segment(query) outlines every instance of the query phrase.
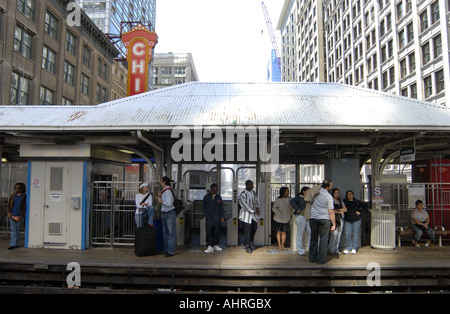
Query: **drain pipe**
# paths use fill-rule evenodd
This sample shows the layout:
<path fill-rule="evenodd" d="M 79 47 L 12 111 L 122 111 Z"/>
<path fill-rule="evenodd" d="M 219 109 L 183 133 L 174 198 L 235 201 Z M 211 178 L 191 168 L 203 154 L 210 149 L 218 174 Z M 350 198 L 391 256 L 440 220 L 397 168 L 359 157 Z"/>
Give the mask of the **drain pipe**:
<path fill-rule="evenodd" d="M 140 130 L 137 130 L 136 132 L 138 139 L 139 139 L 146 143 L 152 147 L 160 151 L 160 152 L 164 152 L 162 148 L 152 142 L 143 136 Z"/>

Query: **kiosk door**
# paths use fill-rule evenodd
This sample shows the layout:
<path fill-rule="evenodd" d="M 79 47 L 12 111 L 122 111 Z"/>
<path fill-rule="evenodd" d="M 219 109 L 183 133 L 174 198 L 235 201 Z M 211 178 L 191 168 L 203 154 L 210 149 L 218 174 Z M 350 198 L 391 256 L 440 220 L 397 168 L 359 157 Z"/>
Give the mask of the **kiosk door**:
<path fill-rule="evenodd" d="M 68 185 L 69 171 L 69 167 L 68 163 L 48 162 L 45 167 L 45 187 L 43 219 L 44 225 L 44 243 L 53 244 L 62 244 L 66 243 L 67 233 L 67 221 L 68 193 L 69 189 Z"/>

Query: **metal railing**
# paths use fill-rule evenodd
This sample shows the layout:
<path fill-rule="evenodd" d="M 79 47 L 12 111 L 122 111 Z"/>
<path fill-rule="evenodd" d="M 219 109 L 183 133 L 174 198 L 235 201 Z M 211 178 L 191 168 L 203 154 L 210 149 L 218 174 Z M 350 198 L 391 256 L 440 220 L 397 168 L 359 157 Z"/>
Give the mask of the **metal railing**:
<path fill-rule="evenodd" d="M 391 205 L 392 210 L 396 210 L 397 212 L 396 216 L 397 226 L 409 227 L 411 222 L 411 218 L 410 216 L 415 207 L 415 201 L 419 199 L 423 200 L 424 206 L 430 217 L 430 224 L 433 226 L 442 226 L 450 230 L 450 183 L 405 183 L 403 184 L 381 184 L 383 195 L 384 203 Z"/>

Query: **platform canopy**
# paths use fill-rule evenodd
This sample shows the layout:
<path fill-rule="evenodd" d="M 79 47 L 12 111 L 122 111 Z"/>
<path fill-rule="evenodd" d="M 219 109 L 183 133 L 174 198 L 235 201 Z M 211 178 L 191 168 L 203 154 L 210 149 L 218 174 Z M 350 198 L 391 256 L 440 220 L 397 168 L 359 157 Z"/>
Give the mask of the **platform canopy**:
<path fill-rule="evenodd" d="M 222 128 L 229 126 L 278 126 L 281 132 L 280 141 L 280 154 L 282 161 L 317 162 L 322 158 L 345 157 L 370 158 L 371 146 L 391 144 L 393 151 L 414 144 L 429 151 L 438 151 L 442 154 L 447 154 L 450 131 L 450 111 L 446 106 L 381 92 L 337 83 L 213 83 L 191 82 L 112 101 L 94 106 L 0 106 L 0 135 L 4 152 L 12 154 L 14 144 L 40 141 L 60 143 L 83 142 L 125 145 L 151 155 L 155 146 L 166 151 L 176 139 L 171 139 L 171 130 L 177 126 L 215 126 Z M 150 140 L 154 146 L 147 145 Z"/>

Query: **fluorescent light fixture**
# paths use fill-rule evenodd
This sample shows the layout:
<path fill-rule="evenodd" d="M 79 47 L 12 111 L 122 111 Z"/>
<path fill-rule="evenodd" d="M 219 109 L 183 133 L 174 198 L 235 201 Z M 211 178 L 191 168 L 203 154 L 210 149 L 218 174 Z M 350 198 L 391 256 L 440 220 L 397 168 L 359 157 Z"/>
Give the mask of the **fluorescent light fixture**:
<path fill-rule="evenodd" d="M 121 149 L 117 151 L 129 154 L 133 154 L 136 152 L 124 149 Z"/>

